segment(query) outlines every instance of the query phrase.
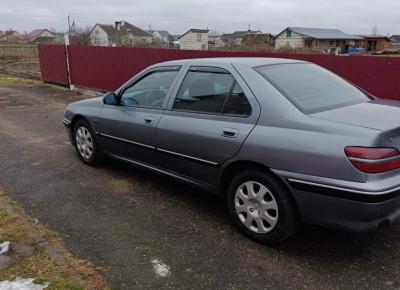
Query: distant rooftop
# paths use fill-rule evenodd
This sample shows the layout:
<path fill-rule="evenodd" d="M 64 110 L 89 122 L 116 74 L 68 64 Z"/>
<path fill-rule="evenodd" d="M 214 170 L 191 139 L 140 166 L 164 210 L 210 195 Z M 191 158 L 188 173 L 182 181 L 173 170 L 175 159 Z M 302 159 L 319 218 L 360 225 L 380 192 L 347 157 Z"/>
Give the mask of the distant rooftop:
<path fill-rule="evenodd" d="M 207 33 L 210 31 L 207 29 L 189 29 L 188 31 L 178 37 L 178 39 L 184 36 L 185 35 L 190 32 L 197 33 Z"/>
<path fill-rule="evenodd" d="M 153 34 L 154 32 L 158 32 L 162 38 L 163 37 L 166 38 L 170 36 L 169 32 L 165 30 L 147 30 L 147 32 Z"/>
<path fill-rule="evenodd" d="M 135 36 L 142 37 L 150 36 L 152 35 L 145 31 L 136 26 L 135 26 L 128 22 L 123 20 L 121 21 L 116 21 L 114 25 L 110 24 L 96 24 L 95 26 L 97 25 L 101 27 L 110 37 L 114 38 L 118 37 L 121 33 L 125 34 L 129 32 L 131 34 Z M 117 27 L 118 24 L 118 29 Z"/>
<path fill-rule="evenodd" d="M 27 33 L 27 38 L 30 39 L 36 37 L 45 32 L 47 32 L 45 31 L 52 33 L 47 29 L 36 29 L 34 30 L 28 34 Z"/>
<path fill-rule="evenodd" d="M 344 32 L 338 29 L 315 28 L 293 27 L 289 27 L 286 29 L 289 29 L 299 34 L 310 37 L 310 38 L 319 39 L 347 39 L 352 40 L 363 39 L 362 37 L 344 33 Z"/>
<path fill-rule="evenodd" d="M 221 40 L 222 39 L 225 41 L 229 39 L 231 39 L 244 38 L 246 35 L 251 34 L 262 34 L 262 32 L 258 30 L 256 31 L 250 30 L 247 30 L 243 31 L 235 31 L 232 33 L 226 33 L 221 36 Z"/>
<path fill-rule="evenodd" d="M 390 40 L 390 37 L 382 35 L 357 35 L 365 39 L 383 39 Z"/>
<path fill-rule="evenodd" d="M 392 42 L 400 42 L 400 35 L 392 35 L 390 38 Z"/>

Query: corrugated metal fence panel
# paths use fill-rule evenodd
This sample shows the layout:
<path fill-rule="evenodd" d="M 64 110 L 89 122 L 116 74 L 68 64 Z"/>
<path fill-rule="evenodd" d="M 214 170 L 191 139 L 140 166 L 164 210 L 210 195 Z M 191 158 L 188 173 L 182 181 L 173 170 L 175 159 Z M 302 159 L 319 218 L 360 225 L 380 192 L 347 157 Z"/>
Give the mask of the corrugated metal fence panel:
<path fill-rule="evenodd" d="M 69 46 L 69 59 L 72 84 L 83 87 L 106 91 L 113 91 L 134 75 L 150 65 L 160 62 L 179 59 L 211 57 L 268 57 L 289 58 L 309 61 L 322 66 L 332 71 L 359 86 L 365 90 L 379 97 L 400 100 L 400 58 L 392 57 L 346 56 L 312 55 L 304 54 L 272 54 L 249 52 L 209 51 L 198 51 L 163 49 L 92 47 Z M 42 68 L 42 77 L 47 80 L 51 80 L 55 78 L 51 73 L 59 73 L 57 69 L 46 67 L 48 65 L 57 66 L 66 58 L 63 54 L 57 53 L 60 58 L 56 61 L 52 46 L 44 45 L 39 47 L 40 57 L 42 66 L 42 57 L 46 66 Z M 45 54 L 44 47 L 49 47 L 49 55 Z M 45 74 L 43 68 L 46 69 Z"/>
<path fill-rule="evenodd" d="M 68 77 L 66 60 L 65 47 L 62 45 L 39 45 L 38 49 L 39 51 L 39 59 L 40 63 L 41 75 L 43 80 L 57 83 L 67 85 L 68 83 Z"/>
<path fill-rule="evenodd" d="M 92 47 L 68 46 L 71 80 L 72 84 L 83 87 L 107 91 L 114 90 L 137 73 L 149 66 L 153 64 L 165 61 L 180 59 L 207 57 L 230 56 L 230 52 L 198 51 L 163 49 L 135 48 L 126 48 Z"/>

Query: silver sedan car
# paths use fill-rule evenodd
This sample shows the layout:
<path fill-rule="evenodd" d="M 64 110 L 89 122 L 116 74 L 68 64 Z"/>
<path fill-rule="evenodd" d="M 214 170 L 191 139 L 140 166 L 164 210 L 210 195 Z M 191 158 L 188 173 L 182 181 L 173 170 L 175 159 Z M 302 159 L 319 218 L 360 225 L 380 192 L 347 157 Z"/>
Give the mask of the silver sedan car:
<path fill-rule="evenodd" d="M 189 183 L 213 192 L 226 199 L 232 220 L 245 235 L 257 241 L 272 244 L 280 242 L 292 235 L 301 222 L 360 232 L 375 230 L 382 224 L 396 220 L 400 213 L 400 102 L 378 99 L 336 75 L 314 64 L 297 60 L 266 58 L 211 58 L 174 61 L 156 64 L 142 71 L 116 90 L 103 96 L 69 104 L 63 121 L 67 128 L 68 135 L 80 159 L 86 164 L 95 165 L 105 156 Z"/>

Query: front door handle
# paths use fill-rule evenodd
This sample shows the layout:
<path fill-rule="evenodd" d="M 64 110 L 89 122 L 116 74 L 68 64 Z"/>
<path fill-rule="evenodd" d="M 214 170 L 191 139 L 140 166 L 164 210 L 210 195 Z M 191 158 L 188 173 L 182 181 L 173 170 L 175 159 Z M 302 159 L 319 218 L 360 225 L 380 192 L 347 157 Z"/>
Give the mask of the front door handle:
<path fill-rule="evenodd" d="M 225 137 L 230 138 L 234 138 L 238 137 L 239 131 L 238 129 L 230 128 L 224 128 L 222 131 L 222 136 Z"/>
<path fill-rule="evenodd" d="M 154 124 L 155 118 L 153 117 L 145 117 L 144 122 L 145 120 L 145 124 L 151 125 Z"/>

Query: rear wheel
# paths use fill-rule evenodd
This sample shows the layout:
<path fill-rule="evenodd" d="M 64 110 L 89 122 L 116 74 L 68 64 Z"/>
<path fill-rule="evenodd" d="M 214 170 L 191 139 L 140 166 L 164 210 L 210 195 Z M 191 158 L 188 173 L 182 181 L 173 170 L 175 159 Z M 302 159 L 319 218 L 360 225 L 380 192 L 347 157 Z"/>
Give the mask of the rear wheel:
<path fill-rule="evenodd" d="M 101 154 L 96 141 L 94 133 L 90 126 L 88 122 L 82 119 L 76 122 L 74 128 L 74 140 L 76 151 L 78 155 L 82 162 L 89 165 L 96 165 L 100 162 L 101 158 Z"/>
<path fill-rule="evenodd" d="M 252 169 L 241 172 L 234 177 L 230 185 L 228 195 L 228 204 L 231 217 L 242 233 L 256 241 L 269 244 L 276 244 L 286 239 L 297 230 L 298 222 L 295 205 L 291 197 L 286 190 L 274 177 L 259 170 Z"/>

